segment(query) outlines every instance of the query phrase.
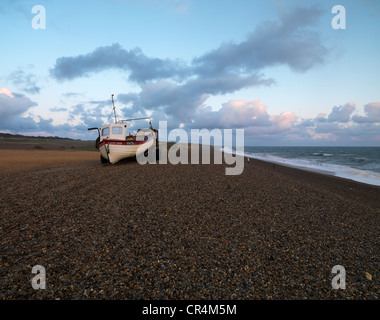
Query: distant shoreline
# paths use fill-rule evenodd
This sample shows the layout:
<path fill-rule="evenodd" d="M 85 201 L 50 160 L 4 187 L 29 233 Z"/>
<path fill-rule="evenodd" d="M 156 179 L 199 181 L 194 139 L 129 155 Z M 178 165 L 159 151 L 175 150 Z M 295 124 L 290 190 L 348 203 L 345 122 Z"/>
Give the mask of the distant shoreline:
<path fill-rule="evenodd" d="M 37 157 L 40 153 L 35 153 L 32 157 L 26 156 L 21 151 L 28 150 L 32 152 L 37 151 L 81 151 L 83 152 L 88 151 L 94 153 L 91 155 L 77 154 L 65 157 L 70 162 L 74 162 L 86 160 L 98 160 L 97 150 L 95 147 L 95 140 L 75 140 L 70 138 L 33 136 L 16 135 L 5 133 L 0 133 L 0 149 L 3 154 L 3 157 L 0 156 L 0 167 L 12 166 L 12 159 L 3 160 L 7 157 L 13 157 L 15 165 L 39 165 Z M 265 162 L 271 163 L 277 166 L 282 165 L 290 168 L 294 168 L 302 171 L 313 172 L 338 178 L 365 184 L 376 187 L 378 185 L 365 181 L 356 180 L 353 178 L 340 176 L 334 172 L 330 172 L 319 168 L 315 169 L 289 164 L 268 160 L 249 157 L 249 155 L 243 155 L 247 158 L 261 160 Z M 46 157 L 50 159 L 51 163 L 57 163 L 63 154 L 56 155 L 50 154 Z M 166 142 L 168 151 L 173 145 L 177 142 Z M 44 164 L 48 163 L 45 157 L 46 153 L 40 164 Z M 215 147 L 209 144 L 210 152 L 213 152 Z M 6 150 L 12 150 L 12 155 L 8 156 Z M 21 155 L 22 159 L 17 159 L 16 151 Z M 192 144 L 188 143 L 189 149 L 192 149 Z M 202 149 L 201 143 L 198 149 Z M 192 152 L 189 150 L 189 155 Z"/>
<path fill-rule="evenodd" d="M 69 143 L 65 145 L 24 143 L 0 143 L 0 168 L 25 165 L 28 166 L 34 166 L 69 162 L 94 161 L 98 161 L 100 156 L 98 151 L 94 146 L 94 141 L 85 141 L 87 144 L 78 144 L 75 146 Z M 380 188 L 379 186 L 372 184 L 355 180 L 350 178 L 340 177 L 324 170 L 314 170 L 304 167 L 285 164 L 279 162 L 268 160 L 254 158 L 244 155 L 247 161 L 257 161 L 269 164 L 274 167 L 284 167 L 297 170 L 303 172 L 312 173 L 333 178 L 364 185 L 376 188 Z M 176 143 L 174 142 L 167 142 L 167 151 Z M 210 152 L 213 156 L 215 146 L 210 145 Z M 191 149 L 192 145 L 189 143 L 187 148 Z M 187 155 L 191 156 L 191 150 L 189 150 Z M 69 140 L 69 142 L 77 142 L 77 140 Z M 200 153 L 202 150 L 202 145 L 199 146 Z"/>
<path fill-rule="evenodd" d="M 95 140 L 93 141 L 76 140 L 67 138 L 53 137 L 43 137 L 16 135 L 0 133 L 0 149 L 21 150 L 30 150 L 37 149 L 51 150 L 74 149 L 86 151 L 96 151 L 95 144 Z"/>

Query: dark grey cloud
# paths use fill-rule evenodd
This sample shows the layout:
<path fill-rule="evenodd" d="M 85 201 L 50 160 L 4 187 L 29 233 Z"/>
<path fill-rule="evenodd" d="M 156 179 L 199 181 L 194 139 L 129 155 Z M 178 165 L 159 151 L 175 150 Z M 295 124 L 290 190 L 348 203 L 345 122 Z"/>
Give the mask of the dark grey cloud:
<path fill-rule="evenodd" d="M 25 117 L 17 116 L 19 117 L 15 117 L 9 118 L 7 122 L 0 120 L 0 127 L 2 131 L 21 132 L 34 132 L 38 131 L 38 125 L 32 117 L 28 116 L 29 117 Z"/>
<path fill-rule="evenodd" d="M 128 94 L 118 94 L 117 96 L 117 100 L 124 104 L 135 103 L 139 100 L 139 95 L 136 93 L 130 93 Z"/>
<path fill-rule="evenodd" d="M 342 131 L 343 130 L 339 123 L 333 122 L 326 122 L 324 123 L 319 123 L 315 126 L 314 131 L 314 132 L 319 133 L 334 133 L 336 134 Z"/>
<path fill-rule="evenodd" d="M 275 83 L 275 79 L 264 79 L 262 74 L 255 73 L 250 75 L 228 74 L 218 76 L 208 77 L 202 77 L 200 76 L 195 79 L 189 80 L 186 84 L 181 86 L 194 93 L 195 92 L 201 92 L 205 94 L 216 95 L 221 94 L 232 93 L 241 89 L 250 87 L 255 86 L 269 86 Z"/>
<path fill-rule="evenodd" d="M 12 96 L 5 94 L 0 93 L 0 118 L 2 123 L 6 123 L 10 118 L 19 116 L 26 112 L 30 108 L 37 105 L 37 104 L 22 94 L 16 93 L 11 93 Z"/>
<path fill-rule="evenodd" d="M 9 92 L 9 95 L 0 93 L 0 130 L 5 131 L 15 131 L 17 132 L 21 130 L 31 131 L 35 131 L 38 127 L 36 123 L 33 118 L 29 116 L 25 117 L 23 115 L 32 107 L 36 106 L 37 104 L 22 94 Z"/>
<path fill-rule="evenodd" d="M 222 44 L 220 47 L 194 59 L 193 62 L 197 74 L 206 75 L 218 75 L 226 73 L 245 72 L 250 72 L 260 70 L 264 68 L 280 64 L 287 65 L 294 70 L 304 72 L 318 64 L 324 63 L 327 55 L 329 51 L 323 44 L 317 32 L 310 29 L 321 16 L 323 11 L 320 6 L 315 5 L 310 7 L 300 7 L 282 12 L 279 21 L 273 22 L 263 22 L 249 35 L 246 40 L 239 43 L 227 42 Z"/>
<path fill-rule="evenodd" d="M 69 124 L 67 123 L 59 125 L 54 125 L 53 123 L 53 119 L 44 119 L 40 117 L 39 116 L 38 129 L 39 131 L 43 131 L 48 133 L 63 132 L 69 132 L 74 128 Z"/>
<path fill-rule="evenodd" d="M 80 55 L 73 57 L 64 57 L 58 58 L 55 65 L 50 71 L 51 76 L 58 80 L 69 80 L 81 77 L 87 77 L 94 73 L 109 69 L 118 69 L 130 72 L 129 79 L 138 82 L 143 82 L 158 79 L 172 78 L 181 79 L 188 75 L 189 70 L 183 63 L 178 60 L 152 58 L 148 57 L 138 48 L 127 50 L 123 49 L 120 44 L 116 43 L 109 46 L 98 47 L 94 51 L 84 55 Z"/>

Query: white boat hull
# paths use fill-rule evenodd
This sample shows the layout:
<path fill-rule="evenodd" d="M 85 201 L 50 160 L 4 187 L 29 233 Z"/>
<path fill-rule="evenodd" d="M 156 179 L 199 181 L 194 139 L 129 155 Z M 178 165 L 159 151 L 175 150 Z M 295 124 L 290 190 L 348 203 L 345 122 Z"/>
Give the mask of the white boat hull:
<path fill-rule="evenodd" d="M 143 143 L 137 144 L 128 144 L 124 141 L 110 141 L 104 140 L 100 143 L 99 147 L 99 151 L 100 151 L 103 158 L 107 160 L 112 164 L 119 162 L 123 159 L 136 156 L 143 153 L 147 150 L 154 145 L 156 139 L 152 138 Z"/>

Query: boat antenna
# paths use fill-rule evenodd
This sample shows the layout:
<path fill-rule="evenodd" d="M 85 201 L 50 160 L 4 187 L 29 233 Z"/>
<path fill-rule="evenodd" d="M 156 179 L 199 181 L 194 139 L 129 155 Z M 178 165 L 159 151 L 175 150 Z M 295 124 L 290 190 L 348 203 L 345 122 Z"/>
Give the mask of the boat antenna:
<path fill-rule="evenodd" d="M 117 119 L 115 107 L 114 103 L 114 99 L 113 98 L 114 94 L 112 94 L 111 97 L 113 106 L 113 110 L 115 119 L 115 125 L 117 123 Z"/>

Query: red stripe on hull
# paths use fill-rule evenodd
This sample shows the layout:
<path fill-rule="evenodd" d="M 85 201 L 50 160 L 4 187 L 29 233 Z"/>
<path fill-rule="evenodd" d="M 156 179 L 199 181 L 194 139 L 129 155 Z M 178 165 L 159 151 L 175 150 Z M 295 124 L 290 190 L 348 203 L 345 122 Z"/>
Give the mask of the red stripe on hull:
<path fill-rule="evenodd" d="M 147 139 L 149 140 L 141 141 L 133 141 L 109 140 L 103 140 L 98 144 L 98 148 L 100 148 L 103 144 L 116 145 L 140 145 L 148 142 L 153 139 Z"/>

